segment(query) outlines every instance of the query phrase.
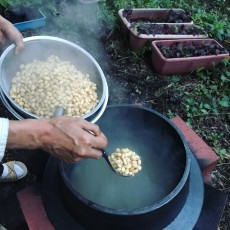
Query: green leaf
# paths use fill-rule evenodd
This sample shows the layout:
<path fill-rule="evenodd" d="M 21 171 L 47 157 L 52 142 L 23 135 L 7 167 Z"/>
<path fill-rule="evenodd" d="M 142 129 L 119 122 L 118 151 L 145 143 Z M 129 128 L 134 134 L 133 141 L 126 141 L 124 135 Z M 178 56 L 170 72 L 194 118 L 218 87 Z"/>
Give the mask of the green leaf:
<path fill-rule="evenodd" d="M 220 155 L 226 155 L 227 153 L 226 149 L 221 149 L 218 151 Z"/>
<path fill-rule="evenodd" d="M 222 29 L 218 29 L 218 33 L 220 34 L 224 34 L 224 30 Z"/>
<path fill-rule="evenodd" d="M 208 114 L 207 110 L 205 109 L 201 109 L 200 111 L 204 114 Z"/>
<path fill-rule="evenodd" d="M 197 112 L 197 108 L 196 107 L 192 107 L 191 111 L 192 109 L 192 112 Z"/>
<path fill-rule="evenodd" d="M 204 108 L 209 109 L 211 109 L 211 106 L 208 104 L 204 104 L 204 106 L 203 104 Z"/>
<path fill-rule="evenodd" d="M 219 100 L 219 104 L 222 106 L 227 108 L 228 106 L 229 108 L 229 100 L 227 96 L 224 97 Z"/>
<path fill-rule="evenodd" d="M 191 120 L 189 118 L 186 122 L 187 125 L 190 126 L 191 126 Z"/>
<path fill-rule="evenodd" d="M 212 110 L 214 114 L 218 115 L 218 113 L 219 113 L 217 109 L 216 108 Z"/>
<path fill-rule="evenodd" d="M 222 82 L 230 82 L 230 80 L 223 75 L 221 75 L 221 78 Z"/>
<path fill-rule="evenodd" d="M 211 85 L 210 88 L 212 90 L 217 91 L 218 87 L 217 85 Z"/>

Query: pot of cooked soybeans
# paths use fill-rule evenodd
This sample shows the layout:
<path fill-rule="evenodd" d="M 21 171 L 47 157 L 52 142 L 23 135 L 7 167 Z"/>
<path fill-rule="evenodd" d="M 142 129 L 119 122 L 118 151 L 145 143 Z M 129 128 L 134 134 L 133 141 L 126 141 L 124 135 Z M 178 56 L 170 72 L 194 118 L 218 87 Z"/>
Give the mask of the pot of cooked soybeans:
<path fill-rule="evenodd" d="M 108 85 L 102 70 L 94 58 L 84 49 L 72 42 L 60 38 L 48 36 L 32 36 L 24 39 L 25 48 L 17 55 L 15 55 L 15 44 L 10 45 L 2 54 L 0 60 L 0 80 L 3 97 L 15 114 L 19 114 L 24 118 L 39 118 L 43 117 L 48 118 L 53 116 L 56 106 L 63 106 L 66 112 L 66 115 L 83 118 L 92 122 L 96 122 L 103 113 L 108 101 Z"/>
<path fill-rule="evenodd" d="M 67 209 L 76 220 L 79 223 L 86 229 L 155 229 L 172 229 L 167 227 L 176 218 L 183 208 L 189 193 L 189 181 L 191 153 L 185 139 L 178 128 L 168 119 L 154 110 L 142 106 L 123 104 L 108 106 L 98 121 L 96 122 L 108 138 L 108 145 L 105 150 L 115 169 L 126 176 L 119 175 L 112 170 L 103 157 L 98 160 L 90 159 L 86 159 L 74 164 L 67 164 L 63 162 L 59 161 L 59 170 L 61 177 L 61 196 Z"/>

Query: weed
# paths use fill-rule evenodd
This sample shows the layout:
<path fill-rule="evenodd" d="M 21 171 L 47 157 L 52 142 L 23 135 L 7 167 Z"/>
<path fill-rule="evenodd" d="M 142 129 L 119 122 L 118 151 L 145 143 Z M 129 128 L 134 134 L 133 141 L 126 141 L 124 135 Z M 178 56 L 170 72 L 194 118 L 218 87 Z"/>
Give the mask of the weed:
<path fill-rule="evenodd" d="M 141 59 L 139 58 L 143 59 L 145 51 L 146 51 L 144 47 L 142 50 L 141 48 L 141 50 L 136 52 L 132 51 L 131 52 L 132 57 L 137 60 Z"/>
<path fill-rule="evenodd" d="M 168 110 L 167 115 L 167 117 L 171 119 L 171 118 L 175 117 L 175 114 L 170 110 Z"/>
<path fill-rule="evenodd" d="M 226 60 L 214 68 L 208 69 L 201 68 L 187 76 L 175 75 L 167 78 L 167 84 L 170 85 L 170 90 L 176 95 L 180 95 L 180 101 L 171 108 L 166 108 L 166 115 L 170 118 L 174 117 L 178 111 L 186 121 L 186 123 L 194 127 L 204 140 L 206 140 L 222 159 L 227 157 L 228 148 L 226 143 L 222 146 L 222 139 L 226 139 L 222 131 L 213 130 L 210 132 L 203 130 L 205 127 L 198 125 L 205 120 L 212 119 L 216 121 L 222 118 L 224 121 L 230 119 L 230 115 L 229 111 L 230 105 L 230 61 Z M 213 10 L 207 5 L 210 8 L 205 8 L 204 2 L 199 0 L 180 0 L 176 1 L 168 0 L 163 1 L 159 0 L 126 0 L 117 0 L 115 1 L 109 0 L 103 2 L 103 6 L 106 10 L 105 16 L 109 18 L 118 18 L 117 13 L 119 9 L 131 7 L 132 8 L 179 8 L 190 11 L 195 25 L 196 24 L 205 29 L 210 37 L 217 40 L 222 44 L 230 45 L 230 30 L 229 17 L 217 12 L 228 12 L 223 10 L 227 1 L 228 0 L 217 0 L 211 3 Z M 136 52 L 129 50 L 127 53 L 127 59 L 129 54 L 129 56 L 138 62 L 141 59 L 146 55 L 147 50 L 143 50 Z M 161 90 L 154 92 L 154 96 L 157 97 L 167 94 L 168 89 L 167 86 L 163 92 Z M 145 80 L 150 84 L 156 78 L 148 75 Z M 115 26 L 119 26 L 119 21 L 114 19 Z M 190 81 L 186 82 L 186 77 L 188 77 Z M 217 9 L 220 11 L 213 11 Z"/>
<path fill-rule="evenodd" d="M 224 112 L 225 113 L 230 106 L 230 97 L 229 99 L 230 92 L 229 88 L 230 84 L 229 73 L 228 71 L 222 73 L 218 72 L 216 68 L 214 68 L 211 70 L 207 70 L 202 68 L 197 71 L 197 75 L 200 79 L 200 83 L 194 88 L 192 93 L 185 91 L 184 93 L 185 97 L 186 95 L 184 103 L 187 116 L 190 120 L 192 117 L 208 115 L 209 113 L 217 115 Z M 214 71 L 216 75 L 214 79 Z M 229 64 L 228 62 L 227 68 Z"/>
<path fill-rule="evenodd" d="M 228 18 L 223 17 L 222 19 L 220 16 L 213 12 L 207 12 L 203 9 L 197 9 L 193 17 L 194 23 L 203 27 L 206 28 L 207 31 L 210 37 L 218 39 L 219 41 L 228 40 L 230 39 L 230 27 L 228 19 Z"/>
<path fill-rule="evenodd" d="M 219 155 L 222 160 L 225 159 L 229 159 L 230 158 L 230 154 L 228 154 L 226 149 L 222 149 L 216 148 L 215 150 L 218 155 Z"/>

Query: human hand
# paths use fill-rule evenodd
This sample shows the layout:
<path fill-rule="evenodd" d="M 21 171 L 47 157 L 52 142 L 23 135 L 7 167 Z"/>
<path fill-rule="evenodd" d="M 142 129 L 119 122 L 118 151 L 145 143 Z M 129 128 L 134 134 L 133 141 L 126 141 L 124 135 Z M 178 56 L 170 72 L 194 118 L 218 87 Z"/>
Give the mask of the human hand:
<path fill-rule="evenodd" d="M 103 133 L 100 130 L 98 126 L 87 121 L 82 119 L 65 116 L 60 116 L 49 119 L 26 119 L 22 121 L 10 121 L 9 133 L 8 138 L 7 148 L 21 148 L 30 149 L 41 148 L 58 158 L 63 160 L 68 163 L 73 163 L 79 161 L 84 158 L 93 158 L 97 159 L 102 156 L 101 149 L 105 148 L 107 144 L 107 140 Z M 94 135 L 90 134 L 91 131 Z"/>
<path fill-rule="evenodd" d="M 107 144 L 107 140 L 103 133 L 100 130 L 98 126 L 87 121 L 82 119 L 77 119 L 72 117 L 64 116 L 52 118 L 49 122 L 53 126 L 50 130 L 48 135 L 45 135 L 42 141 L 43 145 L 43 149 L 55 156 L 65 161 L 70 163 L 79 161 L 84 158 L 93 158 L 97 159 L 102 156 L 101 149 L 105 148 Z M 94 135 L 90 134 L 89 131 L 95 134 Z"/>
<path fill-rule="evenodd" d="M 14 42 L 16 46 L 15 53 L 18 54 L 20 50 L 24 48 L 23 37 L 22 35 L 13 24 L 1 16 L 0 17 L 0 41 L 3 45 L 8 37 L 12 42 Z"/>

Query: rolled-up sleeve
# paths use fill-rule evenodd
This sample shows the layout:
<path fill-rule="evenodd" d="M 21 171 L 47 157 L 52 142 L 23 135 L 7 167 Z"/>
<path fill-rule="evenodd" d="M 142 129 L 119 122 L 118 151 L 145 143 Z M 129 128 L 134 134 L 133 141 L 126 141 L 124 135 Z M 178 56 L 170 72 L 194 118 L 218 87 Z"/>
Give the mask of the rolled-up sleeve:
<path fill-rule="evenodd" d="M 5 118 L 0 118 L 0 162 L 1 162 L 3 157 L 4 157 L 6 145 L 7 143 L 8 134 L 9 126 L 9 120 Z"/>

